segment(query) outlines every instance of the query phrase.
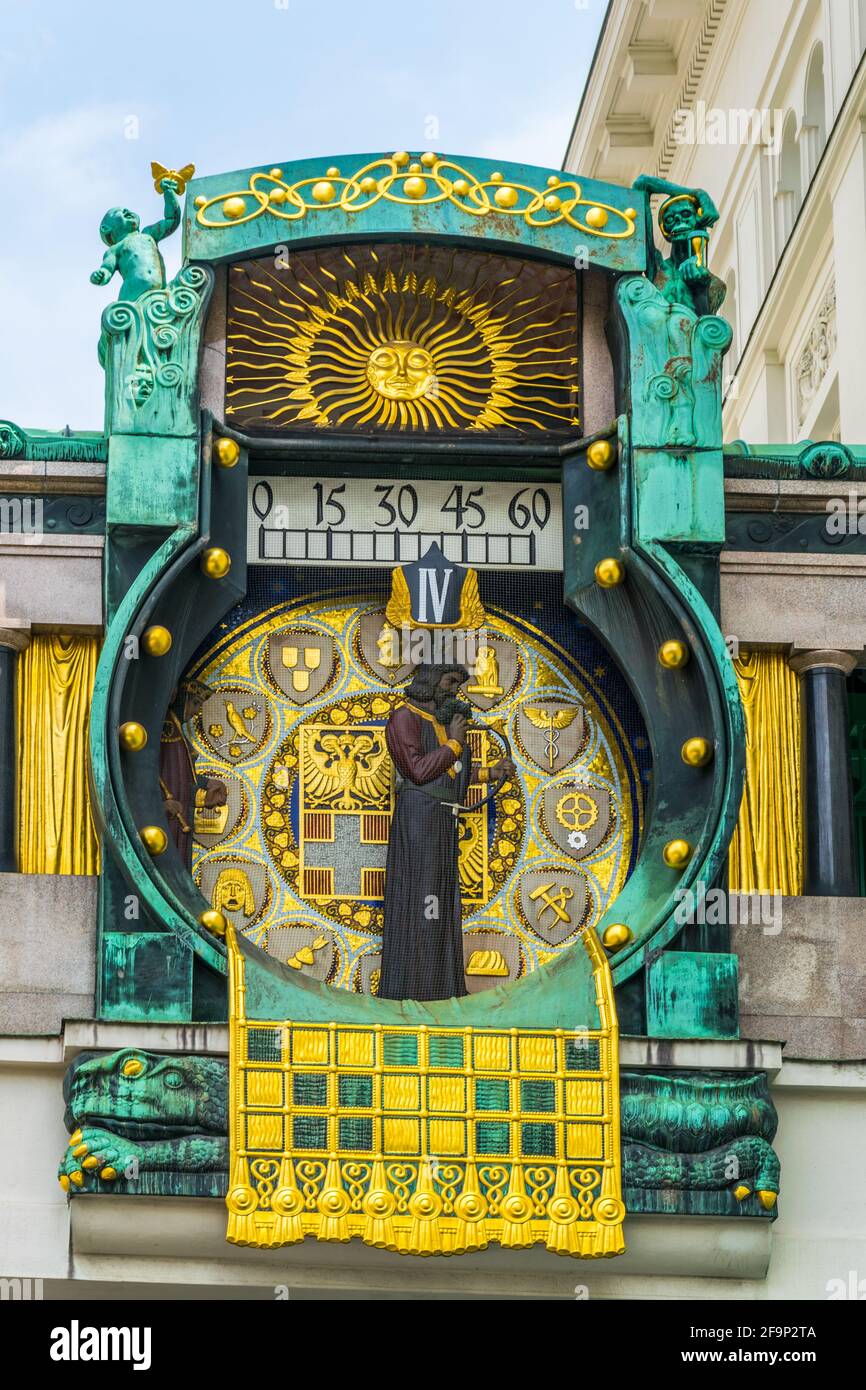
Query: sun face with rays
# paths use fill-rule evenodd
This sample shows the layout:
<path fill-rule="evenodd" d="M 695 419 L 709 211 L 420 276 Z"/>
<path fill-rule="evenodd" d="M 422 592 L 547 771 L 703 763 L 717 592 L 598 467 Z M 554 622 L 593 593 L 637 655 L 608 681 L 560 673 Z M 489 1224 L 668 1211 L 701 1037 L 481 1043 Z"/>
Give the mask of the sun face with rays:
<path fill-rule="evenodd" d="M 551 430 L 578 425 L 577 286 L 574 271 L 529 260 L 436 247 L 396 244 L 324 249 L 293 254 L 284 270 L 262 260 L 232 267 L 229 298 L 227 413 L 235 423 L 277 430 L 301 426 L 384 430 Z"/>

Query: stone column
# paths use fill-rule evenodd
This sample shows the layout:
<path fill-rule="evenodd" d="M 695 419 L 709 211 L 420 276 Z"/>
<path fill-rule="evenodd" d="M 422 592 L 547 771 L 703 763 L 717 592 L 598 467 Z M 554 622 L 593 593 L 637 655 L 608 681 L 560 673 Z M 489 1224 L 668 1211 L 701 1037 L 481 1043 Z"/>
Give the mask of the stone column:
<path fill-rule="evenodd" d="M 802 773 L 804 806 L 803 823 L 806 896 L 859 896 L 849 739 L 849 721 L 846 679 L 857 663 L 854 653 L 834 650 L 811 650 L 797 653 L 790 658 L 791 667 L 800 674 L 803 741 Z"/>
<path fill-rule="evenodd" d="M 29 644 L 29 628 L 0 618 L 0 872 L 17 872 L 16 848 L 15 844 L 17 811 L 16 798 L 16 673 L 18 654 Z"/>

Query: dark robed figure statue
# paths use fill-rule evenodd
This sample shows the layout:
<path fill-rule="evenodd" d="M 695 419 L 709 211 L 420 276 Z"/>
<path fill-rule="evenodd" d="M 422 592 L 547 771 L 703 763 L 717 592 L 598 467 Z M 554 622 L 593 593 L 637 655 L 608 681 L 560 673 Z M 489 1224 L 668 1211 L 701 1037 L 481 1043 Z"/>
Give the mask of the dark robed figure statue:
<path fill-rule="evenodd" d="M 379 997 L 392 999 L 437 1000 L 466 994 L 458 862 L 458 819 L 453 806 L 464 804 L 470 782 L 500 781 L 514 772 L 510 760 L 502 760 L 494 768 L 473 770 L 466 731 L 469 708 L 456 698 L 456 693 L 469 676 L 465 667 L 452 665 L 421 665 L 416 668 L 402 704 L 391 714 L 386 731 L 387 745 L 396 769 L 397 794 L 387 853 L 382 962 Z"/>

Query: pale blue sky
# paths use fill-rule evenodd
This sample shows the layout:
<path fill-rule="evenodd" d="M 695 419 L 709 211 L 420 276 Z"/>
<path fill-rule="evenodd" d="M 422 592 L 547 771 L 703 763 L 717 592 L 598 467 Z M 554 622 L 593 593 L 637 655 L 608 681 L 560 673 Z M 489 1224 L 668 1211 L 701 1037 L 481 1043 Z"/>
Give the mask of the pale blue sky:
<path fill-rule="evenodd" d="M 560 166 L 605 9 L 605 0 L 364 0 L 139 0 L 135 5 L 81 0 L 4 0 L 0 39 L 0 179 L 5 193 L 0 246 L 0 415 L 27 427 L 101 428 L 103 379 L 95 358 L 100 314 L 117 289 L 90 286 L 88 276 L 102 260 L 98 224 L 106 207 L 123 202 L 151 220 L 160 207 L 148 170 L 152 158 L 174 168 L 192 160 L 201 174 L 301 158 L 403 148 L 478 155 Z M 178 267 L 181 232 L 162 245 L 170 275 Z"/>

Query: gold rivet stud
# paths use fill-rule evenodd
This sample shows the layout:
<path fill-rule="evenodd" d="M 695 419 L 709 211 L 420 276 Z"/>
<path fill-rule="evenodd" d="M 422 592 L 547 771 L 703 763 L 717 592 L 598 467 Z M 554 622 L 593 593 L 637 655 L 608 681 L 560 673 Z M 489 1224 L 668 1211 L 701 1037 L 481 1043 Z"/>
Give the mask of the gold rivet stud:
<path fill-rule="evenodd" d="M 685 868 L 691 858 L 693 850 L 689 842 L 683 839 L 673 839 L 666 844 L 663 851 L 663 858 L 666 865 L 671 868 L 679 870 Z"/>
<path fill-rule="evenodd" d="M 623 582 L 625 575 L 625 568 L 621 561 L 613 557 L 606 557 L 596 564 L 594 572 L 596 583 L 603 588 L 614 588 Z"/>
<path fill-rule="evenodd" d="M 494 183 L 501 183 L 503 180 L 503 174 L 499 171 L 493 171 L 490 175 L 490 181 Z"/>
<path fill-rule="evenodd" d="M 594 229 L 600 229 L 604 227 L 608 220 L 608 214 L 605 209 L 597 206 L 593 206 L 588 210 L 585 220 L 587 225 Z"/>
<path fill-rule="evenodd" d="M 403 167 L 409 163 L 410 157 L 409 153 L 404 150 L 394 152 L 393 159 L 394 163 L 399 167 Z"/>
<path fill-rule="evenodd" d="M 435 153 L 428 151 L 421 154 L 421 163 L 426 167 L 431 167 L 435 164 L 437 157 Z"/>
<path fill-rule="evenodd" d="M 658 650 L 658 661 L 664 668 L 674 670 L 683 668 L 688 662 L 690 654 L 687 645 L 679 639 L 670 639 L 662 644 Z"/>
<path fill-rule="evenodd" d="M 226 917 L 223 912 L 213 909 L 207 909 L 201 913 L 198 920 L 202 926 L 215 935 L 221 937 L 225 937 L 228 926 L 228 922 Z"/>
<path fill-rule="evenodd" d="M 246 211 L 246 201 L 241 197 L 229 197 L 223 204 L 222 208 L 224 216 L 231 220 L 235 220 L 243 216 Z"/>
<path fill-rule="evenodd" d="M 403 184 L 403 190 L 406 196 L 413 199 L 417 199 L 421 198 L 425 195 L 427 188 L 426 180 L 416 175 L 413 175 L 406 178 Z"/>
<path fill-rule="evenodd" d="M 546 210 L 553 212 L 558 211 L 561 207 L 561 200 L 559 196 L 554 194 L 551 194 L 544 197 L 544 206 Z"/>
<path fill-rule="evenodd" d="M 681 752 L 682 761 L 690 767 L 698 768 L 706 766 L 711 762 L 714 752 L 713 746 L 710 741 L 702 737 L 696 736 L 686 740 L 682 745 Z"/>
<path fill-rule="evenodd" d="M 141 828 L 140 836 L 149 853 L 153 856 L 157 856 L 163 853 L 167 847 L 168 839 L 165 829 L 154 825 L 148 825 Z"/>
<path fill-rule="evenodd" d="M 494 200 L 499 207 L 508 208 L 514 206 L 518 200 L 518 193 L 516 189 L 507 185 L 503 185 L 496 190 Z"/>
<path fill-rule="evenodd" d="M 120 726 L 119 737 L 122 747 L 128 751 L 135 752 L 141 751 L 146 745 L 148 740 L 147 729 L 137 721 L 126 721 Z"/>
<path fill-rule="evenodd" d="M 618 951 L 633 940 L 633 933 L 627 925 L 622 923 L 613 923 L 606 928 L 602 936 L 602 942 L 606 949 L 613 951 Z"/>
<path fill-rule="evenodd" d="M 163 656 L 170 650 L 172 643 L 172 634 L 165 626 L 155 625 L 145 629 L 140 642 L 147 654 L 154 656 Z"/>
<path fill-rule="evenodd" d="M 202 571 L 208 578 L 221 579 L 227 575 L 231 567 L 231 557 L 227 551 L 219 547 L 214 547 L 205 550 L 202 554 L 200 563 Z"/>
<path fill-rule="evenodd" d="M 615 460 L 615 451 L 610 441 L 606 439 L 599 439 L 589 445 L 586 456 L 588 466 L 595 471 L 606 471 L 611 468 Z"/>
<path fill-rule="evenodd" d="M 270 169 L 270 177 L 277 179 L 282 179 L 282 168 L 275 167 Z"/>
<path fill-rule="evenodd" d="M 231 468 L 236 465 L 240 457 L 240 447 L 235 440 L 226 437 L 222 437 L 215 441 L 213 450 L 214 458 L 218 465 L 224 468 Z"/>
<path fill-rule="evenodd" d="M 271 190 L 268 195 L 269 202 L 273 204 L 281 204 L 287 200 L 287 195 L 286 190 L 280 187 L 278 187 Z"/>
<path fill-rule="evenodd" d="M 340 177 L 340 169 L 335 166 L 331 166 L 326 171 L 326 175 L 328 179 L 335 179 Z"/>
<path fill-rule="evenodd" d="M 371 176 L 365 176 L 360 183 L 360 188 L 363 193 L 368 194 L 376 191 L 377 187 L 377 180 Z"/>
<path fill-rule="evenodd" d="M 467 180 L 463 179 L 457 179 L 453 185 L 453 190 L 457 195 L 459 197 L 464 198 L 469 194 L 470 186 Z"/>
<path fill-rule="evenodd" d="M 624 210 L 624 217 L 634 219 L 637 215 L 637 211 L 634 207 L 629 207 Z"/>
<path fill-rule="evenodd" d="M 203 195 L 199 194 L 194 200 L 194 205 L 199 208 L 203 207 L 207 202 L 207 198 Z"/>
<path fill-rule="evenodd" d="M 560 182 L 559 176 L 553 174 L 547 177 L 546 183 L 548 187 L 554 188 L 558 186 Z"/>
<path fill-rule="evenodd" d="M 326 204 L 334 200 L 335 194 L 335 189 L 332 183 L 327 180 L 321 180 L 314 184 L 311 191 L 311 195 L 314 201 L 321 204 Z"/>

